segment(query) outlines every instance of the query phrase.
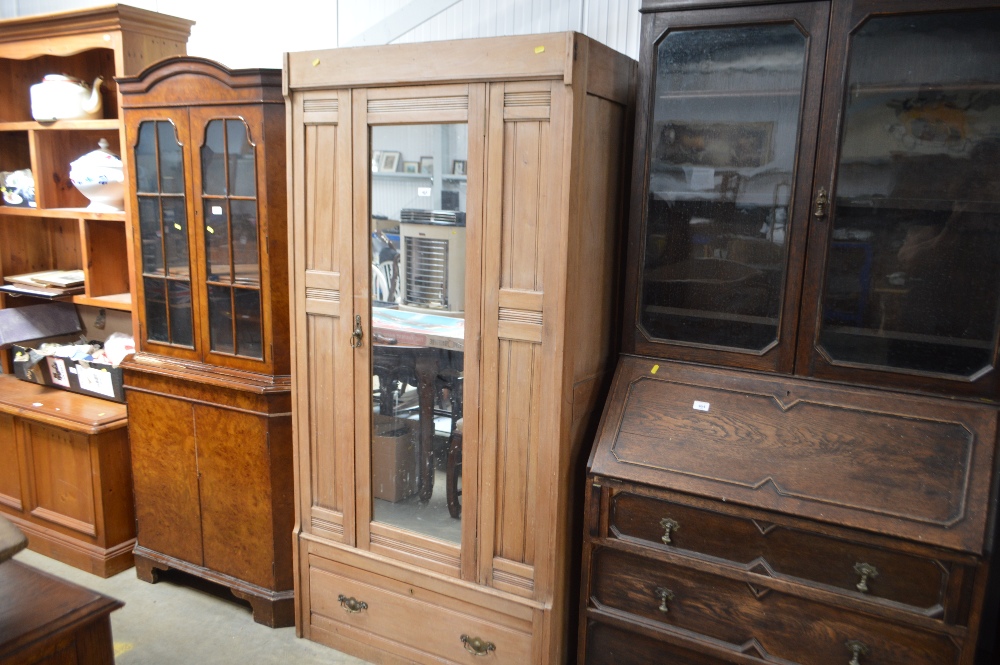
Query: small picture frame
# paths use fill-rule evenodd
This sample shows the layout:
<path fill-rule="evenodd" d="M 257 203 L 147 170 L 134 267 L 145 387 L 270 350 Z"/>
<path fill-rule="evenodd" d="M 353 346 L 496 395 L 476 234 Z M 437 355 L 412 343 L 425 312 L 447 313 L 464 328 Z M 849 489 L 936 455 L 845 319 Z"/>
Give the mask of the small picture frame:
<path fill-rule="evenodd" d="M 398 151 L 383 151 L 379 163 L 379 172 L 395 172 L 397 169 L 400 161 L 401 153 Z"/>
<path fill-rule="evenodd" d="M 402 164 L 402 169 L 403 173 L 412 174 L 420 174 L 420 166 L 419 162 L 409 161 L 403 161 Z"/>
<path fill-rule="evenodd" d="M 453 160 L 452 171 L 452 175 L 459 175 L 466 176 L 467 160 Z"/>
<path fill-rule="evenodd" d="M 433 174 L 434 165 L 433 162 L 434 161 L 432 156 L 422 156 L 419 161 L 419 172 L 422 174 Z"/>
<path fill-rule="evenodd" d="M 379 167 L 382 156 L 382 151 L 376 150 L 372 151 L 371 158 L 371 170 L 374 174 L 374 172 L 379 172 Z"/>

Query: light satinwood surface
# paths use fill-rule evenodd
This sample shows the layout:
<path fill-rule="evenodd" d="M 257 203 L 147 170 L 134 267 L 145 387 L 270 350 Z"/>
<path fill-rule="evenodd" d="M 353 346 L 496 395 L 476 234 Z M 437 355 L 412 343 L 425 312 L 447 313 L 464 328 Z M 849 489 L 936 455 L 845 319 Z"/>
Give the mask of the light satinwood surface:
<path fill-rule="evenodd" d="M 572 475 L 595 424 L 593 406 L 602 392 L 612 350 L 614 294 L 623 203 L 625 145 L 632 105 L 635 63 L 575 33 L 436 43 L 407 45 L 287 54 L 284 73 L 289 102 L 290 239 L 295 381 L 298 630 L 305 636 L 380 662 L 460 662 L 469 656 L 457 638 L 414 650 L 413 636 L 428 632 L 427 612 L 410 612 L 396 638 L 379 612 L 345 615 L 336 598 L 348 588 L 380 598 L 400 585 L 439 608 L 461 597 L 475 604 L 499 633 L 514 615 L 527 618 L 525 646 L 514 649 L 520 662 L 564 662 L 574 627 L 569 626 L 571 529 L 578 521 Z M 468 122 L 464 469 L 461 547 L 456 548 L 370 521 L 371 505 L 369 444 L 371 375 L 367 337 L 358 350 L 348 345 L 354 314 L 361 314 L 368 334 L 369 132 L 373 123 Z M 316 572 L 340 565 L 351 567 L 332 576 Z"/>

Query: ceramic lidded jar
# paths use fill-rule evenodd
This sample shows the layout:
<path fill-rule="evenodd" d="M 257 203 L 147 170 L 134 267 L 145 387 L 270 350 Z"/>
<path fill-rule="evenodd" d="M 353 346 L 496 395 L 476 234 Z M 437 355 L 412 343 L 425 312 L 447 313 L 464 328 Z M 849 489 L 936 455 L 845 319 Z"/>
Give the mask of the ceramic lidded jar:
<path fill-rule="evenodd" d="M 108 142 L 104 139 L 99 139 L 99 149 L 86 154 L 71 163 L 70 178 L 73 185 L 91 201 L 88 210 L 102 212 L 118 212 L 124 210 L 125 180 L 121 158 L 108 150 Z"/>

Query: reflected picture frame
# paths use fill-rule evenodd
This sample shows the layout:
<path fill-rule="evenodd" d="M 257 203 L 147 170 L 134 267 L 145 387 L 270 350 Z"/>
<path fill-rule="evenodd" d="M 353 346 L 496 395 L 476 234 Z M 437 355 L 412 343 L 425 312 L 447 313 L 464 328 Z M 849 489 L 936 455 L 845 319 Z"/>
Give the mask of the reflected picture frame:
<path fill-rule="evenodd" d="M 433 163 L 434 161 L 433 156 L 421 156 L 419 162 L 419 172 L 422 174 L 433 174 Z"/>
<path fill-rule="evenodd" d="M 452 175 L 460 175 L 465 176 L 467 167 L 467 160 L 453 160 L 452 171 Z"/>
<path fill-rule="evenodd" d="M 382 151 L 378 150 L 374 150 L 371 154 L 371 172 L 379 172 L 380 168 L 380 163 L 382 155 Z"/>
<path fill-rule="evenodd" d="M 401 154 L 399 151 L 382 151 L 382 152 L 379 162 L 379 172 L 396 172 L 399 165 Z"/>
<path fill-rule="evenodd" d="M 402 172 L 409 174 L 420 174 L 420 166 L 419 162 L 411 161 L 403 161 L 402 164 Z"/>

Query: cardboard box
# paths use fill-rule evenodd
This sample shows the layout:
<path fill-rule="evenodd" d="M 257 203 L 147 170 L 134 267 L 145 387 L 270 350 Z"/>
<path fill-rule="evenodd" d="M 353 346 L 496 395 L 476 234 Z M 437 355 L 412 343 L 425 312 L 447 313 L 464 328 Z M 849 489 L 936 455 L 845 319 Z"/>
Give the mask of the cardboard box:
<path fill-rule="evenodd" d="M 415 494 L 418 488 L 417 465 L 417 457 L 419 433 L 416 421 L 375 414 L 373 424 L 372 451 L 372 491 L 374 497 L 395 503 Z"/>
<path fill-rule="evenodd" d="M 93 363 L 52 356 L 42 356 L 32 349 L 15 345 L 13 367 L 15 376 L 20 379 L 42 385 L 55 387 L 90 396 L 124 403 L 123 380 L 122 368 L 105 364 Z"/>

